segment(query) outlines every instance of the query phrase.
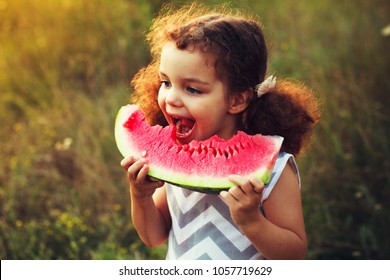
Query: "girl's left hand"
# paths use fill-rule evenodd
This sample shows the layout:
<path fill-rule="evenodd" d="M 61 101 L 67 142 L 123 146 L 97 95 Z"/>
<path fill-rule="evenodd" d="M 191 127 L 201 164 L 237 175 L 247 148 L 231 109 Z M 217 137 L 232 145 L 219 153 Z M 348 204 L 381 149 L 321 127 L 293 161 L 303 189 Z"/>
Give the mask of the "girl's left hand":
<path fill-rule="evenodd" d="M 228 204 L 233 222 L 239 226 L 244 226 L 251 222 L 255 220 L 260 213 L 259 208 L 262 198 L 262 194 L 264 187 L 264 183 L 260 179 L 256 178 L 252 178 L 248 179 L 244 177 L 236 175 L 232 175 L 228 177 L 232 182 L 238 185 L 237 187 L 233 187 L 226 191 L 222 191 L 220 194 L 224 201 Z"/>

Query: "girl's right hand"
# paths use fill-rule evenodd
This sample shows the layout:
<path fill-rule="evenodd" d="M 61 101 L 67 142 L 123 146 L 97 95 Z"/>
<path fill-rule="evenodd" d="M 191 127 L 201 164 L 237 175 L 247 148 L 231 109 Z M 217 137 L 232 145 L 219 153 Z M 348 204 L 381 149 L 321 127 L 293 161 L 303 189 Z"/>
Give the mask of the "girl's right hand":
<path fill-rule="evenodd" d="M 148 164 L 147 159 L 143 158 L 137 158 L 130 156 L 125 158 L 121 161 L 121 165 L 127 172 L 128 178 L 130 182 L 130 188 L 132 196 L 140 200 L 143 200 L 151 197 L 157 188 L 164 186 L 164 182 L 160 181 L 152 181 L 147 175 L 149 168 Z"/>

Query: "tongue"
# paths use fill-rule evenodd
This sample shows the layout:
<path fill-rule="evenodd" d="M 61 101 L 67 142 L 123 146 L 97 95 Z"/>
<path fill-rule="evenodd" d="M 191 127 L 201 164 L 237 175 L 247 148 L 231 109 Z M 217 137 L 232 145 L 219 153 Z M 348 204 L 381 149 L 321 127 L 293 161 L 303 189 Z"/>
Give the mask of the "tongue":
<path fill-rule="evenodd" d="M 189 133 L 192 129 L 194 125 L 194 121 L 189 119 L 180 119 L 176 124 L 177 129 L 177 133 L 181 135 L 185 135 Z"/>

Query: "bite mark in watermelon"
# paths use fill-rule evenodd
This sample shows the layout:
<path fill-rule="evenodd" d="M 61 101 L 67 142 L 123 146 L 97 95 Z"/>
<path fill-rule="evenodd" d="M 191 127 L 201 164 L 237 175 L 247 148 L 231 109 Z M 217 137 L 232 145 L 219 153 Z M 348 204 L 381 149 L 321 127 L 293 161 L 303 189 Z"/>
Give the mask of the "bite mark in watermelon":
<path fill-rule="evenodd" d="M 182 145 L 176 143 L 175 138 L 177 128 L 173 126 L 163 127 L 159 125 L 151 126 L 145 121 L 145 116 L 138 106 L 129 104 L 121 108 L 117 115 L 115 123 L 115 138 L 119 150 L 124 157 L 131 156 L 148 159 L 149 169 L 148 176 L 179 186 L 203 192 L 218 193 L 222 190 L 226 190 L 236 185 L 227 178 L 231 173 L 247 177 L 257 177 L 265 183 L 269 182 L 272 170 L 280 149 L 283 139 L 279 136 L 268 136 L 258 135 L 250 136 L 240 131 L 229 140 L 223 140 L 216 135 L 204 141 L 193 141 L 188 144 Z"/>

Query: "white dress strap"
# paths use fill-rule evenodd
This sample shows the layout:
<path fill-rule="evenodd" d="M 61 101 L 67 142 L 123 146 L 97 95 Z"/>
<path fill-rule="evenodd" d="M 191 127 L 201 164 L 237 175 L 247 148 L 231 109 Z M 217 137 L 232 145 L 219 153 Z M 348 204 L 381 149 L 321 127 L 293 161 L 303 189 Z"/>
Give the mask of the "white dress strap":
<path fill-rule="evenodd" d="M 285 152 L 281 152 L 283 153 L 280 153 L 275 163 L 274 167 L 272 171 L 270 182 L 266 185 L 263 191 L 262 203 L 267 199 L 275 186 L 281 175 L 281 174 L 285 167 L 288 161 L 294 172 L 297 177 L 299 185 L 299 189 L 301 186 L 301 182 L 299 173 L 297 165 L 293 155 Z"/>

